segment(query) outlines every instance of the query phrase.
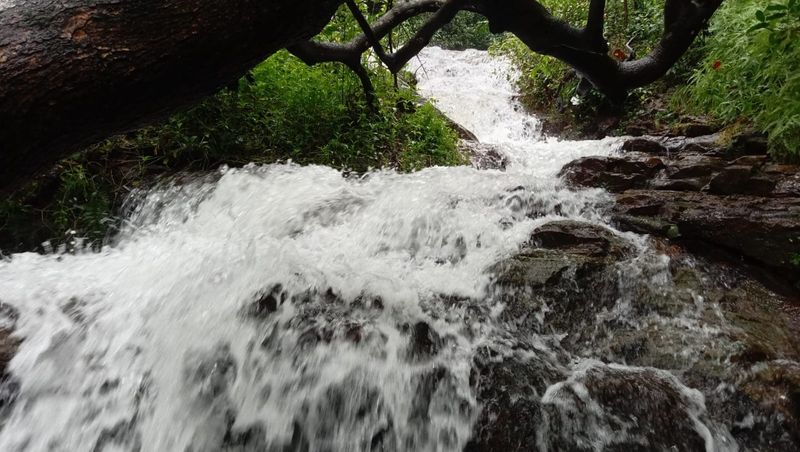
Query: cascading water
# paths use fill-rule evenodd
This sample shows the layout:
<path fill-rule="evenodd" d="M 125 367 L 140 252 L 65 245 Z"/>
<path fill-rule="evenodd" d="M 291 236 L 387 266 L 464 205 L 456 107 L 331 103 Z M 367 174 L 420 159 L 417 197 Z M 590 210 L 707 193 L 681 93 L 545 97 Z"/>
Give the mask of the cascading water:
<path fill-rule="evenodd" d="M 15 332 L 23 340 L 9 368 L 17 396 L 3 419 L 0 451 L 86 450 L 159 451 L 270 450 L 350 451 L 355 450 L 459 451 L 466 447 L 483 408 L 471 380 L 475 356 L 485 348 L 514 353 L 514 331 L 497 319 L 505 304 L 488 295 L 494 264 L 513 255 L 538 226 L 564 217 L 600 225 L 609 196 L 601 190 L 570 191 L 555 176 L 564 164 L 580 156 L 615 153 L 620 140 L 573 142 L 542 139 L 536 121 L 515 104 L 508 64 L 478 51 L 452 52 L 433 48 L 423 51 L 417 74 L 420 92 L 483 140 L 502 149 L 510 160 L 506 172 L 462 167 L 426 169 L 409 175 L 382 170 L 351 178 L 329 168 L 286 164 L 221 170 L 217 177 L 153 190 L 139 203 L 113 245 L 96 252 L 42 255 L 25 253 L 0 262 L 0 301 L 16 311 Z M 610 425 L 619 420 L 587 396 L 586 381 L 598 373 L 654 373 L 679 395 L 680 404 L 709 451 L 736 448 L 724 430 L 705 419 L 703 396 L 667 372 L 597 362 L 590 346 L 570 357 L 550 346 L 559 331 L 524 335 L 533 346 L 526 353 L 563 370 L 565 377 L 536 396 L 556 408 L 537 425 L 539 449 L 557 448 L 548 437 L 570 434 L 595 451 L 616 441 Z M 666 261 L 642 251 L 621 272 L 620 285 L 633 278 L 657 285 Z M 632 317 L 624 295 L 606 316 L 634 322 L 666 321 Z M 696 325 L 698 320 L 689 313 L 674 321 L 698 332 L 683 344 L 715 334 Z M 643 238 L 627 236 L 638 248 L 646 248 Z M 459 300 L 482 300 L 480 309 Z"/>

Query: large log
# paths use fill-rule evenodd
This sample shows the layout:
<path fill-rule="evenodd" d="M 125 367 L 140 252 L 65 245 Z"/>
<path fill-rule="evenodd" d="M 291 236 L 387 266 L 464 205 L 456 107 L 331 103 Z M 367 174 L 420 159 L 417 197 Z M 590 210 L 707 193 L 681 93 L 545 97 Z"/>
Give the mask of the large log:
<path fill-rule="evenodd" d="M 7 191 L 66 156 L 107 136 L 143 125 L 194 103 L 234 80 L 273 52 L 318 33 L 330 19 L 342 0 L 61 0 L 0 0 L 0 193 Z"/>

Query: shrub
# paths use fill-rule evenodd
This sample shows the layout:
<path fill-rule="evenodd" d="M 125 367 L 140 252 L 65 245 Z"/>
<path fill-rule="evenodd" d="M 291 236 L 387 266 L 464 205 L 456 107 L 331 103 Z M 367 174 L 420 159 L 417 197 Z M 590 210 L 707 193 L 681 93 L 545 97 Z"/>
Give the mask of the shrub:
<path fill-rule="evenodd" d="M 16 197 L 0 203 L 0 250 L 34 249 L 44 240 L 63 241 L 65 230 L 76 230 L 78 235 L 97 241 L 106 235 L 113 215 L 132 187 L 145 187 L 158 177 L 185 171 L 202 171 L 216 168 L 222 164 L 237 166 L 251 162 L 262 163 L 291 160 L 301 164 L 320 164 L 360 172 L 379 167 L 390 167 L 410 171 L 433 165 L 451 165 L 465 163 L 457 147 L 458 137 L 438 111 L 428 104 L 421 104 L 411 90 L 395 90 L 387 73 L 376 69 L 373 77 L 381 104 L 379 111 L 371 113 L 365 108 L 360 84 L 355 76 L 342 66 L 333 64 L 308 67 L 284 51 L 277 54 L 255 68 L 234 87 L 223 90 L 191 110 L 174 115 L 162 124 L 110 139 L 61 163 L 51 181 L 36 181 Z"/>
<path fill-rule="evenodd" d="M 792 0 L 770 4 L 749 0 L 741 0 L 733 2 L 725 2 L 712 21 L 711 33 L 704 46 L 707 55 L 692 77 L 692 83 L 680 93 L 681 99 L 687 100 L 690 111 L 712 115 L 720 120 L 729 122 L 740 120 L 751 122 L 760 130 L 768 133 L 771 151 L 777 158 L 797 160 L 800 156 L 800 38 L 800 1 Z"/>

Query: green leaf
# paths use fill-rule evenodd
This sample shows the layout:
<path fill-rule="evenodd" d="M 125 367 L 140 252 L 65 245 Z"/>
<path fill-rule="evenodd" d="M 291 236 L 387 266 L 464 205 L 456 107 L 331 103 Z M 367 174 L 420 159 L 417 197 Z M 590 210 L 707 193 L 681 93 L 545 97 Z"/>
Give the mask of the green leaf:
<path fill-rule="evenodd" d="M 747 33 L 751 33 L 768 27 L 768 25 L 765 21 L 760 23 L 756 24 L 751 27 L 747 30 Z"/>
<path fill-rule="evenodd" d="M 765 12 L 780 11 L 785 11 L 788 9 L 786 5 L 774 4 L 769 6 L 765 9 Z"/>
<path fill-rule="evenodd" d="M 766 18 L 768 22 L 769 21 L 773 21 L 784 17 L 788 14 L 784 12 L 780 12 L 782 13 L 776 13 L 771 15 Z"/>
<path fill-rule="evenodd" d="M 765 22 L 765 20 L 766 20 L 764 11 L 760 10 L 758 10 L 755 14 L 756 18 L 760 21 L 758 22 Z"/>

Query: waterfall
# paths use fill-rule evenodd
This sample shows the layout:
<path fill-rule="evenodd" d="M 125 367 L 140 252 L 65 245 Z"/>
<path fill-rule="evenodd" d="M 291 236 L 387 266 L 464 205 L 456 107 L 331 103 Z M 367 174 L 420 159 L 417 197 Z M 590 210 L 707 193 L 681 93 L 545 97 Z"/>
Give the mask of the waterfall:
<path fill-rule="evenodd" d="M 556 175 L 562 166 L 576 157 L 617 153 L 621 140 L 563 141 L 543 137 L 537 119 L 525 113 L 514 99 L 514 72 L 506 61 L 479 51 L 452 52 L 430 47 L 414 66 L 419 91 L 450 117 L 504 153 L 509 162 L 505 171 L 457 167 L 434 167 L 406 175 L 385 169 L 354 177 L 326 167 L 285 164 L 223 168 L 215 176 L 153 189 L 142 197 L 111 246 L 72 254 L 18 254 L 0 263 L 0 302 L 13 308 L 16 335 L 23 340 L 9 367 L 16 398 L 2 415 L 1 451 L 174 451 L 256 450 L 365 451 L 461 451 L 469 442 L 483 407 L 471 378 L 475 357 L 486 348 L 514 353 L 514 331 L 497 319 L 506 302 L 490 295 L 495 264 L 514 255 L 535 229 L 554 220 L 572 219 L 609 229 L 602 212 L 611 199 L 603 190 L 569 190 Z M 566 371 L 568 376 L 536 396 L 564 412 L 595 410 L 573 431 L 593 448 L 612 443 L 609 418 L 586 398 L 585 380 L 590 372 L 656 372 L 667 387 L 676 387 L 708 449 L 719 449 L 724 434 L 705 419 L 703 394 L 684 386 L 669 372 L 599 362 L 592 352 L 566 357 L 550 345 L 560 332 L 525 333 L 534 354 Z M 652 273 L 641 277 L 657 280 L 667 261 L 636 255 L 627 275 L 647 262 Z M 538 429 L 543 450 L 555 424 L 545 419 Z M 640 250 L 648 247 L 642 237 L 625 235 Z"/>

